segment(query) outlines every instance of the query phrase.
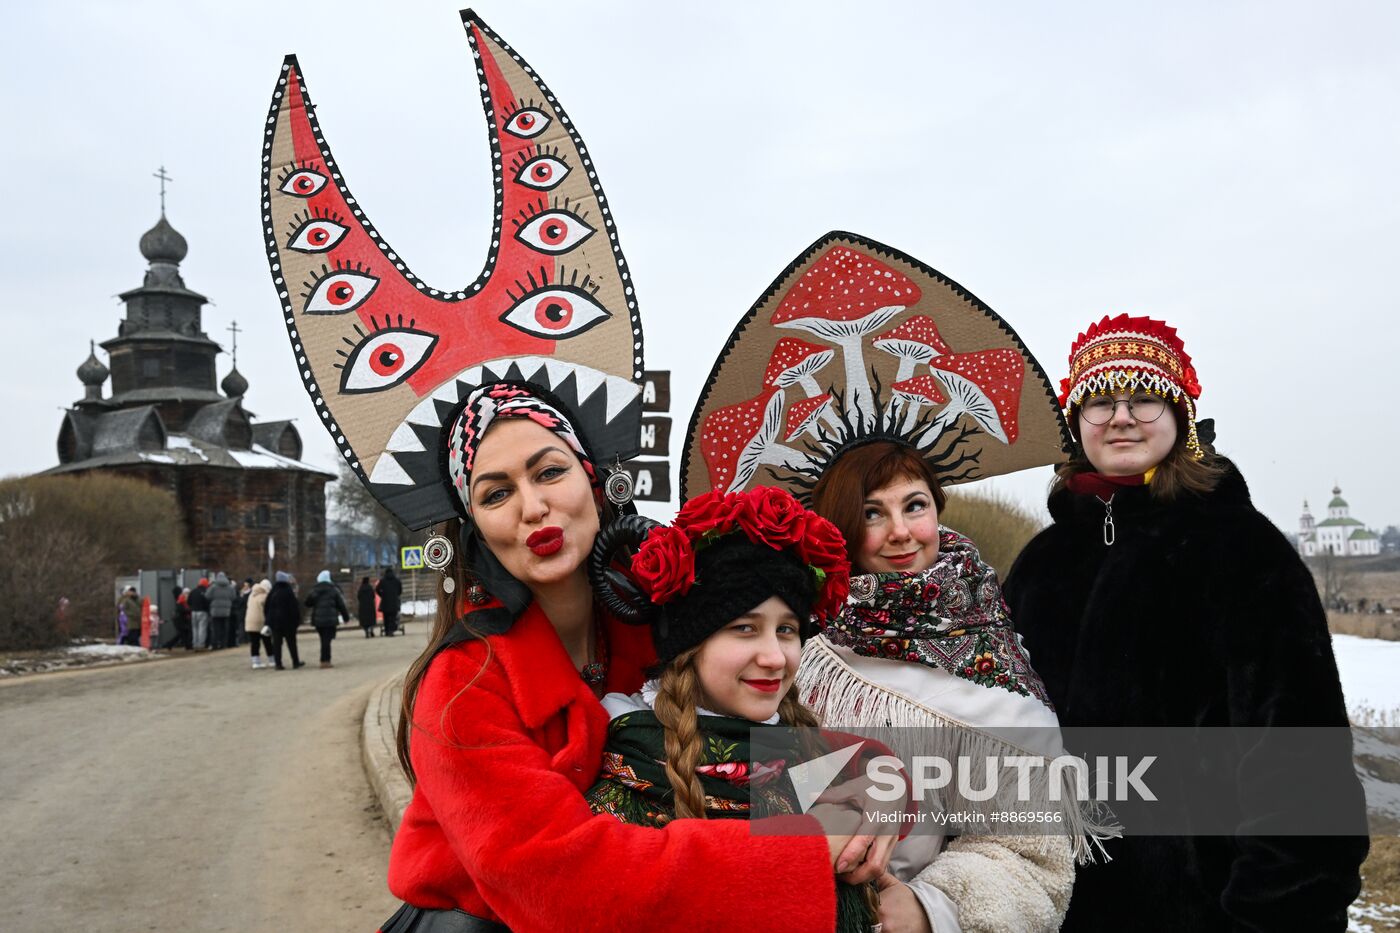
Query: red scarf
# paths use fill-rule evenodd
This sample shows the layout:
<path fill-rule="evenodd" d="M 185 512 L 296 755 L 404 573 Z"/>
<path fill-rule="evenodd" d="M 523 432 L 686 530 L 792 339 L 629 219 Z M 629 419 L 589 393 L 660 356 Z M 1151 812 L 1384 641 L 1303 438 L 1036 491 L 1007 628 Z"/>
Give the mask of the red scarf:
<path fill-rule="evenodd" d="M 1111 476 L 1093 472 L 1075 474 L 1066 481 L 1066 486 L 1071 492 L 1082 495 L 1094 495 L 1102 501 L 1111 500 L 1117 490 L 1121 488 L 1148 485 L 1153 470 L 1145 473 L 1128 476 Z"/>

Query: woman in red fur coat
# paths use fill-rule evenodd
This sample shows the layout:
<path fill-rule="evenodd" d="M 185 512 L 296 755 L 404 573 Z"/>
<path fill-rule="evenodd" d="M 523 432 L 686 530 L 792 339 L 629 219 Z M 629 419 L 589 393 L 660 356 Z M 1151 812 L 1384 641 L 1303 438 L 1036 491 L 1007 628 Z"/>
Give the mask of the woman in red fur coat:
<path fill-rule="evenodd" d="M 754 835 L 745 822 L 678 820 L 662 829 L 626 825 L 591 811 L 584 795 L 599 773 L 609 717 L 597 698 L 606 692 L 635 693 L 655 658 L 646 628 L 625 626 L 596 608 L 584 565 L 607 507 L 585 446 L 564 411 L 516 386 L 500 384 L 477 389 L 452 427 L 448 444 L 449 474 L 470 519 L 457 529 L 461 546 L 447 572 L 462 599 L 456 609 L 443 599 L 429 648 L 413 665 L 406 679 L 398 741 L 401 760 L 415 787 L 392 848 L 389 887 L 406 905 L 381 928 L 386 933 L 409 931 L 695 930 L 716 913 L 717 892 L 741 892 L 767 931 L 831 930 L 836 925 L 835 869 L 849 869 L 841 878 L 858 883 L 880 876 L 888 851 L 859 862 L 870 838 L 824 837 L 812 816 L 790 816 L 792 833 Z"/>

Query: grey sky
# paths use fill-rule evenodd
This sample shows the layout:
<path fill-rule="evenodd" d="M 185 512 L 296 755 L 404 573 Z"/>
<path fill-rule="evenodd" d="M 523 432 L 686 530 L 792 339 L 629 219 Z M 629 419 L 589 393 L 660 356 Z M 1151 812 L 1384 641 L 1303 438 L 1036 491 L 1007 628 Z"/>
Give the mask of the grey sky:
<path fill-rule="evenodd" d="M 915 255 L 964 285 L 1008 319 L 1058 383 L 1070 340 L 1093 318 L 1124 311 L 1167 319 L 1181 330 L 1204 385 L 1201 412 L 1219 421 L 1219 448 L 1240 462 L 1261 509 L 1291 531 L 1303 497 L 1320 509 L 1338 480 L 1358 517 L 1376 529 L 1400 521 L 1391 377 L 1399 326 L 1392 270 L 1400 240 L 1399 7 L 1392 4 L 1242 3 L 553 3 L 486 0 L 476 10 L 540 72 L 572 116 L 597 163 L 642 304 L 649 366 L 674 370 L 676 414 L 682 421 L 731 326 L 795 254 L 828 229 L 854 230 Z M 336 456 L 298 382 L 262 251 L 257 210 L 262 126 L 283 53 L 297 51 L 329 142 L 361 206 L 419 276 L 438 288 L 456 288 L 479 274 L 489 241 L 492 192 L 485 123 L 455 2 L 146 2 L 13 5 L 0 44 L 8 127 L 2 151 L 4 313 L 10 348 L 0 393 L 5 419 L 0 475 L 53 466 L 61 409 L 82 394 L 75 374 L 91 339 L 113 337 L 122 308 L 112 296 L 142 281 L 137 239 L 158 217 L 156 166 L 170 170 L 169 219 L 190 241 L 185 282 L 213 299 L 204 329 L 226 345 L 229 320 L 238 319 L 240 369 L 252 383 L 246 405 L 263 418 L 297 417 L 313 461 L 332 465 Z M 1041 504 L 1048 470 L 992 481 L 1030 504 Z"/>

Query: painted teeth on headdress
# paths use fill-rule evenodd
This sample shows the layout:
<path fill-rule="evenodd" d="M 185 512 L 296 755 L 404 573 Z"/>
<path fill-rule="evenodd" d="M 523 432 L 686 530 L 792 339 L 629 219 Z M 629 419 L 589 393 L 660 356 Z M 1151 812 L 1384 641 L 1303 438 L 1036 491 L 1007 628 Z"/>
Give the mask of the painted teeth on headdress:
<path fill-rule="evenodd" d="M 519 358 L 516 362 L 524 379 L 528 381 L 535 381 L 535 376 L 544 365 L 544 361 L 537 357 Z"/>
<path fill-rule="evenodd" d="M 431 398 L 435 400 L 455 404 L 459 400 L 456 381 L 455 379 L 446 381 L 431 392 Z"/>
<path fill-rule="evenodd" d="M 551 386 L 557 388 L 574 370 L 573 365 L 554 359 L 547 359 L 543 362 Z"/>
<path fill-rule="evenodd" d="M 387 450 L 391 452 L 420 452 L 426 449 L 408 422 L 404 422 L 399 425 L 392 434 L 386 446 Z"/>
<path fill-rule="evenodd" d="M 588 400 L 599 387 L 604 384 L 607 378 L 604 373 L 588 368 L 579 367 L 573 370 L 576 380 L 578 401 L 581 404 Z"/>
<path fill-rule="evenodd" d="M 387 452 L 381 454 L 370 476 L 372 482 L 388 485 L 413 485 L 413 480 L 397 461 L 393 454 Z"/>
<path fill-rule="evenodd" d="M 613 376 L 608 376 L 605 383 L 607 396 L 606 405 L 606 421 L 611 422 L 628 407 L 631 402 L 637 398 L 641 390 L 639 386 L 628 380 Z"/>
<path fill-rule="evenodd" d="M 422 400 L 407 416 L 404 423 L 421 425 L 428 427 L 441 427 L 441 422 L 439 418 L 437 409 L 434 403 L 434 399 L 430 396 Z"/>

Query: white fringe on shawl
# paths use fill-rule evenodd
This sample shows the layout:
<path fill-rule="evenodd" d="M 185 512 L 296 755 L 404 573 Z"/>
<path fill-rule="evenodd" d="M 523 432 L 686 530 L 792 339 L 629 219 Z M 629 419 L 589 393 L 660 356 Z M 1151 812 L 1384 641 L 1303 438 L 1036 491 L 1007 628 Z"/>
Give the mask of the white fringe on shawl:
<path fill-rule="evenodd" d="M 986 787 L 985 759 L 1012 755 L 1046 758 L 1065 753 L 1061 748 L 1026 749 L 995 733 L 997 723 L 974 726 L 862 675 L 851 668 L 824 637 L 809 638 L 797 675 L 800 700 L 830 729 L 857 728 L 865 735 L 883 741 L 903 757 L 933 756 L 955 763 L 961 755 L 976 765 L 969 781 L 971 787 Z M 987 831 L 1011 835 L 1039 824 L 992 822 L 992 812 L 1022 811 L 1059 811 L 1063 833 L 1039 833 L 1040 839 L 1070 838 L 1076 863 L 1093 862 L 1095 849 L 1107 861 L 1101 840 L 1121 836 L 1121 827 L 1104 820 L 1112 816 L 1092 800 L 1079 801 L 1072 774 L 1065 770 L 1059 801 L 1050 801 L 1048 767 L 1030 769 L 1030 802 L 1018 800 L 1017 781 L 1002 774 L 996 795 L 985 801 L 966 800 L 953 785 L 940 791 L 943 812 L 982 813 Z M 962 688 L 979 691 L 996 689 L 960 680 L 939 671 Z M 1040 703 L 1034 699 L 1007 692 L 1007 700 Z M 1060 743 L 1056 730 L 1054 744 Z"/>

